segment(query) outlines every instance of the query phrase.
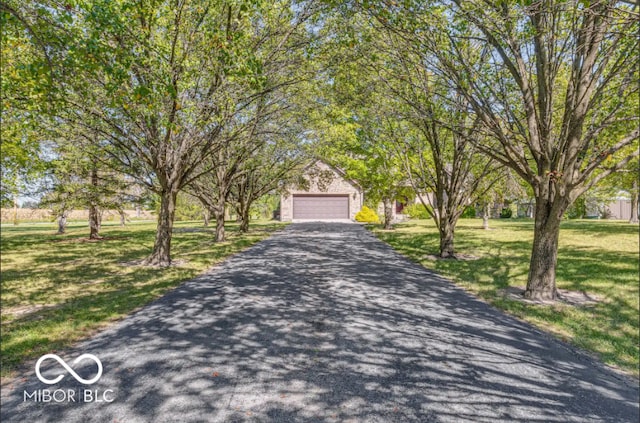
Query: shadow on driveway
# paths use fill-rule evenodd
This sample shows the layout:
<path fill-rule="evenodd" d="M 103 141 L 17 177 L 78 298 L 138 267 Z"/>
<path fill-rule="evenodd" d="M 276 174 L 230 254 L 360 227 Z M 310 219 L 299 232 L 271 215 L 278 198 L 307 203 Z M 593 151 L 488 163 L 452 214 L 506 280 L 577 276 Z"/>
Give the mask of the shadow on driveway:
<path fill-rule="evenodd" d="M 105 373 L 95 385 L 81 386 L 69 375 L 56 385 L 44 385 L 32 374 L 25 375 L 26 382 L 3 394 L 2 422 L 460 422 L 638 422 L 638 390 L 633 381 L 615 374 L 598 362 L 475 299 L 433 273 L 401 257 L 358 225 L 309 223 L 296 224 L 224 262 L 208 274 L 190 281 L 61 357 L 69 364 L 81 353 L 93 353 L 101 359 Z M 23 402 L 23 390 L 92 389 L 100 399 L 107 388 L 113 390 L 114 402 Z M 50 378 L 67 373 L 52 359 L 43 364 L 43 375 Z M 96 367 L 84 362 L 71 366 L 86 379 L 96 374 Z"/>

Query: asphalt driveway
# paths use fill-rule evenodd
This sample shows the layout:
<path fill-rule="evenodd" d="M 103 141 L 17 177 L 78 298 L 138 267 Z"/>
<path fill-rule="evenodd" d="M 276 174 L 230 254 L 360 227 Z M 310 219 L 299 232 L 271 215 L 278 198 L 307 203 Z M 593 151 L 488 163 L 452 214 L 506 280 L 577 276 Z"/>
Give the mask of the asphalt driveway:
<path fill-rule="evenodd" d="M 102 378 L 92 385 L 81 385 L 55 359 L 43 362 L 42 375 L 50 380 L 61 374 L 66 376 L 56 384 L 44 385 L 31 370 L 12 390 L 3 390 L 1 422 L 318 422 L 638 422 L 638 383 L 620 376 L 573 349 L 475 299 L 433 273 L 401 257 L 358 225 L 309 223 L 290 225 L 287 229 L 233 257 L 209 273 L 187 283 L 60 357 L 81 377 L 91 379 L 98 367 L 88 359 L 73 365 L 73 359 L 87 352 L 99 357 L 103 366 Z M 60 390 L 54 400 L 40 403 L 24 393 Z M 79 400 L 90 389 L 89 402 Z"/>

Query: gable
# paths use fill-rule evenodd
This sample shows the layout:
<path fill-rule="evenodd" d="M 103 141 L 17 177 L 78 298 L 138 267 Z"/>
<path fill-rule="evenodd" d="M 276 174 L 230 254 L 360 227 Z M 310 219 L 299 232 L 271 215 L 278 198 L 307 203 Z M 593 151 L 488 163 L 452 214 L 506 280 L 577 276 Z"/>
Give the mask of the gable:
<path fill-rule="evenodd" d="M 360 193 L 361 189 L 355 182 L 346 177 L 344 172 L 319 160 L 316 160 L 306 167 L 303 176 L 303 181 L 294 188 L 298 191 L 304 191 L 321 193 L 325 192 L 348 191 L 354 191 Z"/>

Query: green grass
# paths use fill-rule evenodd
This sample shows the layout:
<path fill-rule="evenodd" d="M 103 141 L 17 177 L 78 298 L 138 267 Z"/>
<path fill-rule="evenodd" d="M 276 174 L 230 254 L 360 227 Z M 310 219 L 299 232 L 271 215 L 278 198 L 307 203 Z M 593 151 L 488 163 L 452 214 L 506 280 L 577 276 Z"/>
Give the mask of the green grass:
<path fill-rule="evenodd" d="M 481 230 L 481 220 L 463 218 L 455 230 L 456 252 L 476 256 L 477 260 L 437 260 L 426 256 L 438 254 L 438 233 L 432 221 L 413 221 L 397 225 L 395 231 L 374 230 L 377 236 L 408 257 L 449 277 L 458 284 L 497 307 L 552 333 L 564 340 L 593 353 L 606 363 L 637 377 L 639 373 L 639 239 L 638 226 L 624 222 L 587 220 L 562 222 L 557 272 L 557 287 L 596 295 L 603 300 L 594 305 L 573 306 L 559 303 L 551 305 L 533 305 L 504 297 L 503 290 L 509 286 L 526 286 L 534 223 L 529 220 L 491 220 L 492 231 Z"/>
<path fill-rule="evenodd" d="M 228 240 L 222 243 L 214 243 L 212 229 L 203 228 L 199 222 L 177 222 L 172 243 L 172 257 L 182 264 L 168 268 L 154 268 L 130 264 L 150 254 L 155 234 L 155 223 L 137 222 L 121 227 L 114 223 L 105 222 L 101 233 L 106 238 L 96 242 L 89 241 L 87 223 L 74 223 L 69 225 L 67 234 L 55 236 L 55 224 L 24 224 L 16 227 L 3 225 L 1 229 L 1 299 L 2 321 L 0 332 L 2 338 L 1 351 L 2 377 L 11 376 L 17 368 L 28 360 L 69 346 L 109 323 L 148 303 L 182 282 L 196 276 L 222 259 L 247 247 L 264 238 L 283 225 L 271 223 L 252 224 L 249 234 L 240 234 L 237 225 L 227 225 Z"/>

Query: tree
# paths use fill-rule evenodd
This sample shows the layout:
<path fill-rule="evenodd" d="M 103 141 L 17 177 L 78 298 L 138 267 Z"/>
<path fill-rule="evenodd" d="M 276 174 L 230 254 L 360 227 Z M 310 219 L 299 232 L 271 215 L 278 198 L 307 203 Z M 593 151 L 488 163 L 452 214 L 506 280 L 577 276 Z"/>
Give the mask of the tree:
<path fill-rule="evenodd" d="M 80 4 L 76 7 L 73 21 L 68 25 L 75 30 L 74 42 L 64 50 L 65 72 L 75 73 L 63 83 L 64 95 L 59 98 L 66 111 L 61 117 L 71 125 L 96 132 L 100 138 L 107 141 L 102 147 L 118 164 L 118 169 L 144 184 L 161 198 L 157 230 L 153 251 L 146 261 L 149 265 L 167 266 L 171 263 L 170 249 L 177 193 L 202 174 L 213 170 L 202 166 L 206 159 L 219 151 L 229 139 L 222 136 L 232 131 L 228 127 L 242 110 L 254 103 L 245 93 L 254 93 L 262 81 L 261 58 L 257 56 L 250 41 L 261 14 L 267 10 L 265 5 L 249 1 L 167 1 L 144 3 L 129 1 L 102 1 Z"/>
<path fill-rule="evenodd" d="M 375 49 L 376 29 L 364 23 L 361 16 L 351 11 L 338 12 L 326 20 L 323 30 L 326 41 L 320 56 L 327 65 L 316 81 L 318 89 L 318 115 L 313 124 L 318 135 L 316 156 L 342 170 L 362 187 L 367 202 L 375 208 L 381 201 L 384 208 L 383 224 L 385 229 L 391 229 L 394 204 L 408 189 L 409 181 L 394 146 L 403 129 L 395 109 L 398 105 L 381 87 L 381 82 L 372 68 L 368 53 Z"/>
<path fill-rule="evenodd" d="M 0 135 L 2 155 L 1 162 L 0 200 L 3 206 L 11 204 L 17 207 L 17 197 L 28 190 L 29 184 L 42 176 L 47 168 L 47 160 L 43 156 L 42 144 L 46 142 L 46 112 L 48 108 L 51 88 L 52 58 L 48 53 L 47 44 L 60 42 L 58 35 L 49 24 L 45 4 L 22 3 L 11 0 L 0 2 L 0 19 L 1 37 L 0 44 L 2 63 L 0 97 L 0 110 L 1 116 Z"/>
<path fill-rule="evenodd" d="M 253 156 L 244 162 L 238 176 L 234 182 L 230 194 L 231 201 L 235 206 L 240 222 L 240 232 L 248 232 L 249 226 L 251 205 L 265 195 L 276 192 L 293 180 L 298 175 L 305 156 L 300 150 L 298 144 L 298 134 L 293 131 L 289 139 L 285 138 L 276 139 L 263 145 L 261 149 L 254 152 Z"/>
<path fill-rule="evenodd" d="M 631 213 L 629 223 L 638 224 L 639 220 L 638 216 L 639 212 L 640 191 L 639 184 L 637 178 L 632 182 L 632 186 L 630 191 L 631 199 Z"/>
<path fill-rule="evenodd" d="M 353 136 L 329 141 L 329 146 L 325 146 L 322 153 L 328 162 L 345 171 L 348 177 L 358 183 L 363 189 L 368 202 L 375 205 L 382 201 L 384 210 L 383 223 L 384 229 L 392 229 L 393 208 L 397 199 L 407 192 L 408 184 L 408 179 L 398 155 L 394 149 L 399 137 L 398 122 L 381 115 L 379 107 L 377 112 L 362 109 L 353 111 L 357 121 Z M 371 106 L 375 108 L 381 106 L 372 101 Z"/>
<path fill-rule="evenodd" d="M 481 152 L 477 145 L 487 142 L 487 135 L 482 132 L 483 123 L 473 112 L 467 99 L 457 90 L 449 85 L 447 80 L 433 73 L 428 65 L 433 59 L 433 54 L 420 48 L 413 39 L 403 37 L 381 25 L 375 51 L 378 53 L 377 60 L 370 60 L 370 68 L 376 73 L 379 84 L 383 86 L 385 91 L 384 97 L 393 97 L 396 103 L 391 107 L 396 110 L 395 121 L 405 121 L 404 127 L 398 127 L 393 138 L 397 154 L 401 158 L 405 172 L 414 189 L 438 228 L 440 240 L 439 252 L 442 258 L 455 258 L 454 237 L 458 220 L 466 208 L 491 188 L 496 179 L 496 163 Z M 375 15 L 379 20 L 383 16 Z"/>
<path fill-rule="evenodd" d="M 363 87 L 363 85 L 371 87 L 374 82 L 364 77 L 356 80 L 340 74 L 341 70 L 337 68 L 331 87 L 327 87 L 329 92 L 333 91 L 333 96 L 327 96 L 326 117 L 322 125 L 331 130 L 324 130 L 318 145 L 318 154 L 327 162 L 344 171 L 349 178 L 357 182 L 363 189 L 368 202 L 372 204 L 383 203 L 384 211 L 383 225 L 385 229 L 391 229 L 392 217 L 392 208 L 398 198 L 407 191 L 408 179 L 395 148 L 403 128 L 395 116 L 391 116 L 389 103 L 378 93 Z"/>
<path fill-rule="evenodd" d="M 328 85 L 338 92 L 336 96 L 348 109 L 343 114 L 343 131 L 354 126 L 354 136 L 342 137 L 334 149 L 347 152 L 346 169 L 352 168 L 353 177 L 385 204 L 385 227 L 390 227 L 391 209 L 394 200 L 410 184 L 439 229 L 441 257 L 455 257 L 454 242 L 455 227 L 460 216 L 468 205 L 474 202 L 475 198 L 492 185 L 488 178 L 495 168 L 495 162 L 485 157 L 475 144 L 480 140 L 485 141 L 486 136 L 481 130 L 482 123 L 473 113 L 465 97 L 430 70 L 429 63 L 434 57 L 410 36 L 405 36 L 389 26 L 389 8 L 373 8 L 371 3 L 363 3 L 360 11 L 345 12 L 350 25 L 335 30 L 338 40 L 336 50 L 349 59 L 335 64 Z"/>
<path fill-rule="evenodd" d="M 64 233 L 67 213 L 74 209 L 88 209 L 89 231 L 89 239 L 99 239 L 103 210 L 115 209 L 123 213 L 122 206 L 128 196 L 129 185 L 123 176 L 112 171 L 110 166 L 105 166 L 105 158 L 99 156 L 101 150 L 91 149 L 92 145 L 78 141 L 58 140 L 56 149 L 53 153 L 57 157 L 50 162 L 49 181 L 52 186 L 43 198 L 42 203 L 49 205 L 59 219 L 58 233 Z M 79 149 L 79 145 L 89 148 Z"/>
<path fill-rule="evenodd" d="M 459 219 L 465 209 L 487 193 L 500 177 L 494 162 L 482 154 L 476 145 L 477 139 L 480 135 L 478 123 L 468 111 L 464 102 L 454 103 L 450 106 L 443 102 L 439 96 L 435 95 L 421 100 L 412 121 L 417 130 L 408 132 L 409 136 L 398 147 L 413 187 L 419 195 L 420 200 L 439 229 L 440 245 L 439 250 L 441 258 L 455 258 L 455 229 Z M 425 88 L 427 94 L 431 91 Z"/>
<path fill-rule="evenodd" d="M 224 226 L 227 203 L 235 180 L 239 175 L 242 163 L 251 155 L 252 151 L 256 146 L 246 138 L 241 147 L 238 143 L 227 143 L 212 156 L 208 157 L 203 166 L 212 170 L 203 172 L 199 178 L 193 180 L 187 187 L 187 191 L 201 202 L 204 208 L 214 216 L 216 221 L 215 236 L 215 242 L 225 241 L 225 230 Z"/>
<path fill-rule="evenodd" d="M 253 193 L 262 191 L 276 181 L 271 180 L 263 187 L 255 191 L 257 183 L 253 178 L 258 178 L 257 167 L 264 166 L 263 176 L 267 177 L 266 169 L 279 160 L 264 153 L 278 153 L 269 147 L 280 137 L 290 136 L 291 131 L 301 132 L 297 116 L 289 110 L 295 102 L 300 100 L 300 86 L 312 75 L 305 63 L 305 50 L 310 47 L 312 39 L 306 29 L 307 22 L 314 13 L 313 4 L 301 4 L 297 10 L 288 2 L 279 2 L 266 9 L 254 23 L 254 30 L 248 38 L 247 43 L 252 46 L 250 50 L 260 59 L 260 77 L 256 84 L 251 84 L 243 91 L 244 99 L 237 104 L 241 105 L 220 137 L 225 140 L 220 148 L 201 162 L 201 177 L 192 179 L 188 188 L 216 218 L 216 241 L 225 241 L 224 222 L 226 206 L 233 189 L 245 187 L 244 194 L 251 183 Z M 243 210 L 241 214 L 248 218 L 249 205 L 256 199 L 252 196 L 240 196 Z M 242 227 L 246 228 L 248 221 Z"/>
<path fill-rule="evenodd" d="M 525 297 L 553 299 L 557 296 L 555 278 L 560 222 L 566 210 L 579 196 L 608 175 L 623 168 L 639 154 L 631 145 L 638 139 L 637 93 L 638 70 L 636 65 L 638 18 L 637 5 L 619 1 L 481 2 L 456 0 L 429 4 L 408 2 L 389 12 L 388 26 L 407 38 L 410 34 L 423 49 L 438 58 L 430 64 L 432 69 L 448 80 L 466 99 L 495 142 L 477 145 L 484 152 L 512 169 L 531 186 L 536 201 L 534 238 Z M 405 7 L 414 8 L 409 15 Z"/>

